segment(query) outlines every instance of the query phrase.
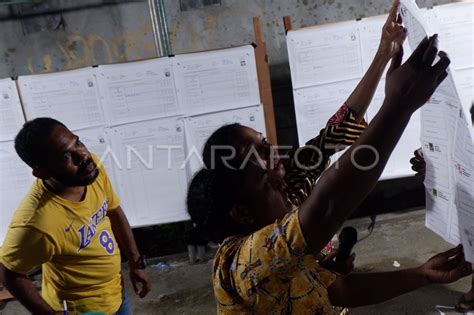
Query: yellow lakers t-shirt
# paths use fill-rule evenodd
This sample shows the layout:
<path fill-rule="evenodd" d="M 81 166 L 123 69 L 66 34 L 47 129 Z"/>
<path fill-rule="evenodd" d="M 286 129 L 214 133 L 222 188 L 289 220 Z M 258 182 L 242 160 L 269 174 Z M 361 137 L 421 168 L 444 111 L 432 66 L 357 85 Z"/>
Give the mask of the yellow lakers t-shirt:
<path fill-rule="evenodd" d="M 100 165 L 98 178 L 88 187 L 84 200 L 77 202 L 68 201 L 48 191 L 41 180 L 37 179 L 15 212 L 0 253 L 0 261 L 6 268 L 24 275 L 39 265 L 43 265 L 42 296 L 49 305 L 56 310 L 62 310 L 63 301 L 67 301 L 68 309 L 74 313 L 94 311 L 110 314 L 118 310 L 122 301 L 121 267 L 120 252 L 111 228 L 107 212 L 118 207 L 120 203 L 114 191 L 104 168 Z"/>

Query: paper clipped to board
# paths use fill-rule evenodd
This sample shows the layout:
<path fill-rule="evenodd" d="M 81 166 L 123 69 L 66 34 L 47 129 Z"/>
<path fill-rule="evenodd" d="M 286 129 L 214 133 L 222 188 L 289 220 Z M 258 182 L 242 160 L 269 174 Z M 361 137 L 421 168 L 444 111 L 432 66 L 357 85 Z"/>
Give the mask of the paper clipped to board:
<path fill-rule="evenodd" d="M 131 209 L 127 215 L 133 226 L 145 226 L 155 222 L 164 223 L 180 221 L 189 219 L 185 205 L 187 183 L 186 170 L 183 164 L 185 159 L 185 143 L 183 123 L 181 119 L 175 117 L 171 117 L 128 124 L 112 128 L 110 132 L 112 143 L 113 152 L 116 156 L 118 163 L 114 160 L 115 174 L 120 186 L 121 198 L 124 209 Z"/>
<path fill-rule="evenodd" d="M 112 65 L 99 66 L 97 69 L 97 79 L 100 87 L 104 112 L 107 125 L 112 126 L 128 123 L 152 119 L 179 115 L 180 113 L 175 86 L 175 81 L 171 58 L 166 57 Z"/>
<path fill-rule="evenodd" d="M 19 157 L 15 151 L 13 141 L 8 141 L 6 142 L 0 142 L 0 206 L 0 247 L 1 247 L 14 212 L 29 189 L 34 180 L 30 167 L 25 164 Z"/>
<path fill-rule="evenodd" d="M 53 117 L 68 126 L 71 130 L 75 130 L 105 125 L 101 104 L 100 94 L 94 68 L 89 67 L 81 69 L 61 72 L 36 75 L 22 76 L 18 78 L 19 91 L 22 99 L 23 105 L 27 121 L 39 117 Z"/>
<path fill-rule="evenodd" d="M 227 49 L 179 55 L 172 58 L 176 79 L 176 87 L 182 112 L 187 115 L 195 115 L 260 104 L 260 97 L 254 47 L 249 45 Z"/>

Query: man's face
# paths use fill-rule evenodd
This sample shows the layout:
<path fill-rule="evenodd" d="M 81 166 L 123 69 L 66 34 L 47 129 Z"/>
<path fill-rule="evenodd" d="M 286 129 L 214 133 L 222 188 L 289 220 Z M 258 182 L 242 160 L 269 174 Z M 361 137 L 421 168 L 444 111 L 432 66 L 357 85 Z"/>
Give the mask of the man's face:
<path fill-rule="evenodd" d="M 99 174 L 99 170 L 93 160 L 91 155 L 83 143 L 79 141 L 79 137 L 74 134 L 62 125 L 56 125 L 53 129 L 45 145 L 45 162 L 44 166 L 40 167 L 42 173 L 47 175 L 44 177 L 52 177 L 64 185 L 69 187 L 78 186 L 85 186 L 93 183 Z"/>

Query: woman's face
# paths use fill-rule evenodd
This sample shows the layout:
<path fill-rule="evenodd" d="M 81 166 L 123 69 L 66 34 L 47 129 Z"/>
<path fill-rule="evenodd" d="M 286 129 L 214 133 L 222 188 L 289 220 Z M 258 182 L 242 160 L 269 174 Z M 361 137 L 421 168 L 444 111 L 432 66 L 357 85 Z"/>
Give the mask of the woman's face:
<path fill-rule="evenodd" d="M 285 173 L 284 163 L 280 160 L 277 149 L 272 146 L 262 134 L 248 127 L 242 126 L 242 131 L 241 135 L 244 140 L 244 146 L 241 151 L 244 154 L 243 159 L 245 164 L 246 159 L 257 163 L 273 178 L 283 180 Z"/>
<path fill-rule="evenodd" d="M 284 189 L 285 185 L 284 180 L 285 172 L 285 168 L 276 151 L 261 133 L 247 127 L 242 127 L 243 146 L 240 151 L 243 156 L 243 161 L 242 165 L 244 172 L 244 177 L 242 191 L 246 199 L 245 203 L 253 217 L 257 229 L 272 223 L 276 220 L 284 217 L 289 212 L 289 207 Z"/>

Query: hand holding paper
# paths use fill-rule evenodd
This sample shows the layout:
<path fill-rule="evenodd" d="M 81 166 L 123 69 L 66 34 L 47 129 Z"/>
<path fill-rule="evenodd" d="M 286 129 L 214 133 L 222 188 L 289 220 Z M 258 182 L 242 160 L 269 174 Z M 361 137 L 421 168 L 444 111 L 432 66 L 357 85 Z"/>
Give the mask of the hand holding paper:
<path fill-rule="evenodd" d="M 472 267 L 470 263 L 466 262 L 463 251 L 463 247 L 460 245 L 447 251 L 436 255 L 430 259 L 419 268 L 423 276 L 431 283 L 450 283 L 469 275 L 472 273 Z"/>
<path fill-rule="evenodd" d="M 405 29 L 402 24 L 402 17 L 398 13 L 399 1 L 395 0 L 393 5 L 387 18 L 382 30 L 382 35 L 380 43 L 377 54 L 386 58 L 387 62 L 398 53 L 399 53 L 406 38 L 407 34 Z"/>
<path fill-rule="evenodd" d="M 403 55 L 402 51 L 393 59 L 392 64 L 388 72 L 386 82 L 386 98 L 398 98 L 400 107 L 399 110 L 406 110 L 412 113 L 427 102 L 429 98 L 434 92 L 439 85 L 447 76 L 447 68 L 451 62 L 445 52 L 439 52 L 440 59 L 435 65 L 431 65 L 438 54 L 437 43 L 437 36 L 433 35 L 430 39 L 426 38 L 419 44 L 417 48 L 406 62 L 400 66 Z"/>

